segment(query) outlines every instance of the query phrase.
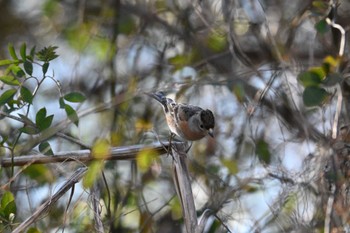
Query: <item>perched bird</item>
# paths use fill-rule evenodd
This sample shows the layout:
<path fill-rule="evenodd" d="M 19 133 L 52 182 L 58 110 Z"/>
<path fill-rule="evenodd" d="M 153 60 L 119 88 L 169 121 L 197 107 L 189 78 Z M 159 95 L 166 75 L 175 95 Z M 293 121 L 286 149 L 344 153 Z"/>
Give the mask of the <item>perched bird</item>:
<path fill-rule="evenodd" d="M 153 98 L 162 104 L 168 126 L 171 132 L 175 134 L 183 139 L 190 141 L 194 141 L 199 140 L 203 138 L 207 135 L 213 136 L 213 129 L 215 125 L 215 121 L 213 113 L 209 109 L 205 110 L 197 106 L 189 105 L 188 104 L 176 103 L 173 99 L 167 98 L 163 92 L 157 92 L 155 93 L 144 93 Z"/>

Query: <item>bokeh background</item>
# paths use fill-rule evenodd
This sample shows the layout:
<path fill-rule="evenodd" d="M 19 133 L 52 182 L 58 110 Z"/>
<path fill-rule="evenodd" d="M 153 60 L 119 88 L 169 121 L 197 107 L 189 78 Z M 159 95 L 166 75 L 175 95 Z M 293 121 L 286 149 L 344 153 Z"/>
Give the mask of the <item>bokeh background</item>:
<path fill-rule="evenodd" d="M 86 97 L 85 101 L 70 104 L 79 116 L 79 124 L 68 123 L 56 134 L 46 140 L 54 153 L 80 150 L 99 145 L 119 146 L 146 145 L 167 139 L 169 135 L 161 107 L 142 92 L 163 91 L 179 102 L 188 103 L 213 110 L 216 120 L 215 137 L 194 142 L 187 158 L 192 182 L 195 203 L 199 217 L 208 207 L 215 211 L 204 232 L 324 232 L 329 188 L 324 181 L 326 159 L 334 153 L 331 143 L 334 129 L 349 124 L 348 37 L 345 37 L 345 49 L 341 45 L 341 33 L 326 22 L 327 17 L 348 32 L 350 19 L 350 1 L 330 1 L 263 1 L 205 0 L 197 1 L 177 0 L 97 1 L 75 0 L 53 1 L 20 0 L 16 1 L 0 1 L 0 60 L 12 59 L 7 47 L 11 43 L 17 52 L 25 42 L 27 50 L 35 46 L 37 51 L 50 46 L 57 46 L 57 58 L 51 61 L 45 80 L 40 84 L 32 104 L 10 112 L 14 117 L 24 113 L 30 119 L 35 119 L 37 112 L 45 106 L 48 115 L 53 115 L 52 127 L 67 119 L 67 112 L 60 107 L 59 98 L 66 93 L 79 92 Z M 99 167 L 94 184 L 100 192 L 99 201 L 103 225 L 106 232 L 184 232 L 181 210 L 172 179 L 171 156 L 158 155 L 144 165 L 141 158 L 135 161 L 108 161 Z M 52 195 L 77 168 L 85 165 L 78 162 L 41 165 L 40 169 L 1 168 L 1 195 L 11 191 L 16 203 L 16 212 L 11 222 L 6 214 L 2 212 L 1 230 L 8 232 L 33 213 L 37 206 Z M 95 198 L 94 192 L 79 182 L 69 206 L 69 193 L 43 217 L 33 225 L 32 232 L 90 232 L 95 230 L 91 199 Z M 40 153 L 37 144 L 31 143 L 37 135 L 22 133 L 23 122 L 3 115 L 0 121 L 1 157 L 29 155 Z M 348 229 L 348 214 L 344 209 L 331 220 L 332 229 Z M 38 83 L 26 74 L 25 86 L 32 92 L 38 87 Z M 34 66 L 32 76 L 42 81 L 43 75 L 40 66 Z M 0 82 L 2 95 L 9 87 L 6 83 Z M 323 76 L 335 81 L 323 82 Z M 5 68 L 0 70 L 0 76 L 6 73 Z M 343 107 L 339 110 L 339 95 Z M 10 185 L 5 185 L 17 173 Z M 4 113 L 7 106 L 1 106 Z"/>

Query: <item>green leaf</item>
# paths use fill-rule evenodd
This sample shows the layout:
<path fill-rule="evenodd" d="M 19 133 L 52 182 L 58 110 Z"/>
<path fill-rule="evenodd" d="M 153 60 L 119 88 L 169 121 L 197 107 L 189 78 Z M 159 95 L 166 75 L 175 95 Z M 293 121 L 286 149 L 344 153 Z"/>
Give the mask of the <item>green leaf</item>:
<path fill-rule="evenodd" d="M 2 208 L 8 205 L 10 202 L 15 200 L 13 194 L 11 192 L 7 191 L 4 193 L 3 194 L 1 200 L 1 206 Z"/>
<path fill-rule="evenodd" d="M 26 233 L 41 233 L 41 232 L 38 228 L 32 227 L 31 228 L 30 227 Z"/>
<path fill-rule="evenodd" d="M 170 204 L 171 216 L 173 216 L 173 218 L 178 220 L 182 218 L 183 217 L 180 201 L 178 197 L 177 196 L 171 200 L 169 204 Z M 214 232 L 216 232 L 217 231 L 212 231 Z M 211 232 L 211 231 L 207 231 L 210 232 Z"/>
<path fill-rule="evenodd" d="M 304 87 L 317 86 L 321 84 L 323 76 L 322 78 L 316 73 L 308 71 L 301 73 L 298 77 L 299 81 L 301 82 Z"/>
<path fill-rule="evenodd" d="M 38 128 L 31 126 L 26 126 L 19 129 L 19 130 L 24 133 L 26 134 L 33 135 L 38 134 L 40 132 Z"/>
<path fill-rule="evenodd" d="M 136 160 L 138 168 L 142 171 L 145 172 L 149 169 L 152 164 L 159 159 L 159 154 L 154 149 L 146 148 L 144 149 L 142 149 L 137 155 Z"/>
<path fill-rule="evenodd" d="M 269 150 L 269 146 L 264 140 L 260 139 L 256 144 L 256 154 L 257 154 L 259 159 L 265 163 L 268 164 L 271 162 L 271 155 Z"/>
<path fill-rule="evenodd" d="M 56 1 L 45 1 L 45 2 L 41 8 L 41 13 L 44 15 L 42 16 L 51 17 L 57 13 L 57 9 L 59 9 L 60 3 Z"/>
<path fill-rule="evenodd" d="M 12 71 L 13 74 L 20 78 L 24 76 L 25 76 L 25 73 L 22 69 L 22 68 L 17 65 L 12 65 L 8 68 Z"/>
<path fill-rule="evenodd" d="M 110 151 L 110 145 L 108 141 L 106 140 L 101 140 L 103 139 L 99 140 L 93 145 L 93 146 L 91 150 L 91 155 L 95 158 L 103 159 L 109 156 L 110 156 L 111 152 Z"/>
<path fill-rule="evenodd" d="M 94 183 L 100 176 L 101 174 L 101 170 L 102 170 L 104 165 L 104 161 L 102 160 L 97 160 L 99 161 L 94 161 L 90 163 L 89 168 L 83 179 L 83 187 L 86 188 L 91 188 Z"/>
<path fill-rule="evenodd" d="M 91 40 L 90 35 L 91 27 L 92 26 L 87 24 L 83 24 L 78 27 L 71 27 L 70 29 L 66 30 L 66 37 L 68 40 L 70 46 L 75 49 L 79 51 L 83 51 L 87 46 Z"/>
<path fill-rule="evenodd" d="M 16 214 L 16 206 L 14 197 L 12 193 L 8 191 L 7 191 L 3 193 L 1 200 L 0 213 L 6 218 L 4 219 L 10 220 L 9 218 L 11 214 Z"/>
<path fill-rule="evenodd" d="M 45 107 L 42 108 L 37 112 L 36 117 L 36 124 L 40 123 L 40 122 L 45 120 L 46 116 L 46 114 L 47 112 Z"/>
<path fill-rule="evenodd" d="M 259 188 L 253 185 L 246 185 L 242 188 L 248 193 L 254 193 L 260 190 L 259 189 Z"/>
<path fill-rule="evenodd" d="M 49 67 L 49 63 L 47 62 L 45 62 L 42 67 L 43 74 L 45 75 L 46 74 Z"/>
<path fill-rule="evenodd" d="M 326 74 L 325 69 L 324 71 L 323 67 L 313 67 L 309 69 L 309 72 L 317 76 L 322 80 L 325 78 Z"/>
<path fill-rule="evenodd" d="M 0 215 L 2 219 L 2 220 L 6 220 L 9 222 L 13 222 L 13 217 L 15 216 L 16 212 L 16 206 L 14 197 L 12 193 L 7 191 L 2 194 L 2 195 L 0 207 Z M 12 218 L 11 216 L 12 214 Z"/>
<path fill-rule="evenodd" d="M 42 130 L 46 129 L 50 127 L 52 123 L 54 115 L 50 115 L 48 116 L 43 120 L 45 121 L 43 121 L 38 124 L 37 125 L 40 130 Z"/>
<path fill-rule="evenodd" d="M 14 86 L 19 86 L 20 84 L 20 83 L 15 77 L 8 75 L 6 76 L 2 76 L 0 77 L 0 81 L 1 81 L 6 84 Z"/>
<path fill-rule="evenodd" d="M 64 99 L 65 98 L 61 97 L 59 99 L 59 105 L 61 109 L 65 108 L 65 104 L 66 105 L 64 101 Z"/>
<path fill-rule="evenodd" d="M 24 68 L 27 74 L 31 76 L 32 76 L 33 68 L 33 66 L 31 62 L 29 61 L 25 61 L 24 64 Z"/>
<path fill-rule="evenodd" d="M 39 145 L 39 150 L 42 154 L 47 155 L 53 155 L 53 153 L 52 149 L 50 145 L 47 141 L 45 141 L 40 144 Z"/>
<path fill-rule="evenodd" d="M 33 46 L 30 52 L 30 55 L 28 57 L 29 60 L 33 62 L 34 61 L 35 53 L 36 46 Z"/>
<path fill-rule="evenodd" d="M 327 14 L 328 8 L 329 10 L 329 6 L 328 2 L 327 2 L 323 0 L 314 0 L 313 2 L 312 0 L 312 5 L 311 12 L 314 14 L 322 16 L 326 14 Z"/>
<path fill-rule="evenodd" d="M 334 57 L 329 55 L 323 59 L 323 62 L 322 67 L 326 74 L 333 73 L 331 72 L 336 72 L 338 68 L 341 64 L 342 59 L 339 57 Z"/>
<path fill-rule="evenodd" d="M 36 55 L 37 55 L 38 60 L 46 62 L 53 60 L 58 57 L 58 56 L 55 51 L 58 47 L 56 46 L 48 46 L 50 47 L 46 47 L 38 52 Z"/>
<path fill-rule="evenodd" d="M 76 112 L 70 105 L 66 104 L 65 104 L 64 108 L 65 108 L 66 113 L 69 119 L 70 119 L 77 127 L 79 123 L 79 119 L 78 116 Z"/>
<path fill-rule="evenodd" d="M 8 49 L 11 56 L 14 60 L 19 60 L 16 54 L 14 47 L 12 43 L 9 43 L 8 45 Z"/>
<path fill-rule="evenodd" d="M 246 96 L 244 88 L 242 84 L 238 84 L 236 85 L 235 85 L 233 89 L 233 93 L 234 93 L 237 99 L 240 103 L 243 103 L 245 99 L 245 95 Z"/>
<path fill-rule="evenodd" d="M 112 59 L 110 58 L 109 58 L 113 52 L 111 52 L 111 49 L 115 49 L 116 48 L 112 48 L 113 44 L 111 44 L 111 41 L 106 39 L 107 38 L 95 38 L 95 39 L 90 41 L 89 44 L 89 50 L 90 52 L 90 48 L 93 53 L 95 57 L 95 59 L 101 60 L 103 61 L 107 59 Z"/>
<path fill-rule="evenodd" d="M 121 18 L 120 16 L 120 27 L 118 27 L 119 32 L 123 34 L 129 35 L 137 29 L 134 17 L 129 16 L 131 15 L 123 14 Z"/>
<path fill-rule="evenodd" d="M 40 131 L 44 130 L 50 127 L 53 119 L 53 115 L 47 116 L 46 118 L 46 108 L 44 107 L 37 112 L 36 117 L 36 124 Z"/>
<path fill-rule="evenodd" d="M 82 102 L 86 100 L 84 99 L 86 99 L 84 95 L 78 92 L 71 92 L 73 93 L 66 94 L 64 97 L 64 99 L 70 102 Z"/>
<path fill-rule="evenodd" d="M 306 106 L 310 107 L 317 106 L 321 105 L 329 94 L 327 93 L 325 89 L 317 87 L 311 87 L 313 86 L 305 88 L 305 89 L 303 93 L 303 101 Z"/>
<path fill-rule="evenodd" d="M 51 170 L 46 167 L 46 165 L 40 164 L 34 164 L 36 165 L 31 165 L 24 170 L 24 174 L 31 178 L 32 179 L 37 181 L 38 183 L 43 184 L 49 182 L 47 183 L 52 183 L 55 181 L 55 177 Z"/>
<path fill-rule="evenodd" d="M 235 175 L 233 174 L 237 174 L 239 170 L 238 167 L 237 161 L 236 161 L 229 159 L 221 159 L 221 163 L 229 170 L 230 174 Z"/>
<path fill-rule="evenodd" d="M 320 20 L 320 21 L 316 23 L 315 28 L 319 33 L 323 34 L 329 31 L 330 27 L 326 21 L 327 20 L 324 19 Z"/>
<path fill-rule="evenodd" d="M 20 93 L 23 100 L 24 101 L 27 103 L 32 104 L 33 96 L 30 90 L 24 86 L 22 86 L 20 90 Z"/>
<path fill-rule="evenodd" d="M 16 92 L 16 90 L 14 89 L 10 89 L 6 91 L 0 96 L 0 106 L 1 106 L 7 103 L 12 99 Z"/>
<path fill-rule="evenodd" d="M 210 34 L 207 40 L 207 44 L 210 49 L 215 52 L 221 52 L 226 50 L 228 45 L 227 38 L 226 40 L 226 35 L 222 32 L 215 32 Z"/>
<path fill-rule="evenodd" d="M 15 216 L 16 214 L 16 205 L 15 201 L 11 201 L 10 204 L 9 202 L 5 208 L 3 208 L 3 212 L 5 216 L 5 217 L 9 222 L 13 222 L 13 219 L 11 219 L 11 215 Z"/>
<path fill-rule="evenodd" d="M 4 59 L 6 60 L 0 60 L 0 66 L 4 66 L 18 63 L 18 61 L 10 60 Z"/>
<path fill-rule="evenodd" d="M 190 58 L 186 55 L 177 55 L 171 58 L 169 58 L 168 62 L 173 65 L 178 69 L 183 67 L 189 64 L 190 62 Z"/>
<path fill-rule="evenodd" d="M 287 198 L 283 204 L 282 209 L 283 213 L 290 215 L 294 213 L 296 208 L 297 208 L 298 202 L 298 197 L 296 193 L 291 193 Z"/>
<path fill-rule="evenodd" d="M 22 58 L 22 59 L 25 63 L 26 59 L 26 43 L 23 43 L 20 48 L 20 54 Z"/>

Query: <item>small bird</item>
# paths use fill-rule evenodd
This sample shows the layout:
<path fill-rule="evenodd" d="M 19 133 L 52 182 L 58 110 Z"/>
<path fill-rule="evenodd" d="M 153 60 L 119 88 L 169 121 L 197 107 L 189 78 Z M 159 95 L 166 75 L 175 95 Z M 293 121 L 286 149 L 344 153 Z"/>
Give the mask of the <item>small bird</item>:
<path fill-rule="evenodd" d="M 176 103 L 173 99 L 167 98 L 163 92 L 157 92 L 155 93 L 144 93 L 153 98 L 162 104 L 168 126 L 171 132 L 176 135 L 183 139 L 190 141 L 194 141 L 199 140 L 203 138 L 207 135 L 213 137 L 213 130 L 215 125 L 215 121 L 213 113 L 209 109 L 205 110 L 197 106 L 189 105 L 188 104 Z"/>

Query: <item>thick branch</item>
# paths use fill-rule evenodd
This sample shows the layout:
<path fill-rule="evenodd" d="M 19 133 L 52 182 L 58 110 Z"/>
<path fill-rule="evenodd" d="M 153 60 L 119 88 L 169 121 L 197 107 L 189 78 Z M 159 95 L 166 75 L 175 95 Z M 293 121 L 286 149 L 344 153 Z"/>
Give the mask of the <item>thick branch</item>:
<path fill-rule="evenodd" d="M 14 158 L 12 164 L 12 158 L 4 158 L 0 161 L 1 167 L 22 166 L 30 163 L 33 164 L 42 164 L 73 161 L 88 162 L 94 160 L 102 159 L 107 160 L 131 160 L 135 159 L 138 153 L 143 150 L 152 150 L 157 153 L 162 154 L 166 153 L 168 148 L 168 142 L 163 142 L 161 143 L 155 143 L 148 145 L 139 145 L 127 146 L 112 148 L 109 155 L 103 158 L 94 158 L 91 154 L 91 150 L 83 150 L 64 152 L 60 152 L 52 156 L 40 155 L 30 155 L 18 156 Z"/>
<path fill-rule="evenodd" d="M 190 178 L 186 162 L 186 146 L 188 146 L 184 143 L 182 144 L 173 144 L 172 153 L 174 159 L 173 164 L 173 168 L 174 172 L 173 176 L 174 182 L 178 197 L 180 199 L 183 215 L 185 225 L 187 233 L 196 232 L 197 224 L 197 218 L 195 206 L 192 191 Z"/>

